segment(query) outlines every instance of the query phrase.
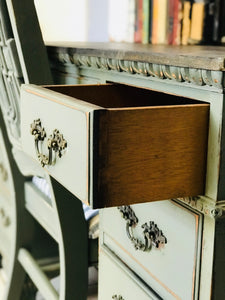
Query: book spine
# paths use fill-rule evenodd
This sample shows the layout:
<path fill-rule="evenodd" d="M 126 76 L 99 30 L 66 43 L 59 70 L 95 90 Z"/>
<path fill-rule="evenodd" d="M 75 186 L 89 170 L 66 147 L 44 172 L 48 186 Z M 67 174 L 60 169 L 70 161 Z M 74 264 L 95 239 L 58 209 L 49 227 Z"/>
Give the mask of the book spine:
<path fill-rule="evenodd" d="M 147 44 L 149 41 L 149 14 L 150 0 L 143 0 L 143 8 L 142 13 L 143 23 L 142 38 L 142 42 L 143 44 Z"/>
<path fill-rule="evenodd" d="M 166 0 L 159 0 L 158 7 L 158 23 L 157 28 L 158 26 L 157 39 L 157 44 L 165 44 L 167 43 L 166 39 L 167 27 L 167 19 L 168 5 L 168 1 Z"/>
<path fill-rule="evenodd" d="M 219 0 L 215 0 L 214 5 L 214 17 L 213 34 L 213 40 L 216 44 L 219 41 L 220 37 L 219 31 L 220 15 L 220 11 L 221 1 Z M 223 1 L 225 0 L 221 0 Z"/>
<path fill-rule="evenodd" d="M 149 3 L 149 35 L 148 40 L 149 38 L 149 43 L 152 43 L 152 27 L 153 11 L 153 0 L 150 0 Z"/>
<path fill-rule="evenodd" d="M 224 46 L 225 40 L 225 17 L 225 1 L 223 0 L 214 0 L 214 8 L 213 35 L 213 40 L 215 44 L 221 44 L 221 42 Z"/>
<path fill-rule="evenodd" d="M 140 43 L 142 42 L 142 38 L 143 22 L 143 18 L 142 14 L 143 6 L 143 0 L 136 0 L 136 15 L 135 20 L 136 25 L 135 28 L 135 39 L 134 39 L 136 43 Z"/>
<path fill-rule="evenodd" d="M 177 33 L 175 43 L 177 45 L 181 45 L 181 41 L 182 27 L 183 10 L 183 5 L 182 0 L 179 0 L 178 11 L 178 20 Z"/>
<path fill-rule="evenodd" d="M 172 45 L 178 45 L 179 43 L 179 16 L 180 2 L 181 4 L 180 0 L 174 0 L 174 9 L 173 26 L 172 41 Z"/>
<path fill-rule="evenodd" d="M 167 42 L 170 46 L 172 44 L 173 38 L 173 28 L 174 12 L 174 0 L 168 0 L 168 10 L 167 27 Z"/>
<path fill-rule="evenodd" d="M 225 3 L 223 0 L 220 5 L 220 13 L 219 28 L 220 26 L 219 35 L 219 43 L 223 43 L 224 45 L 225 41 Z"/>
<path fill-rule="evenodd" d="M 187 45 L 188 43 L 189 38 L 190 34 L 191 18 L 191 2 L 189 1 L 184 1 L 183 6 L 183 12 L 182 27 L 182 31 L 181 44 L 183 45 Z"/>
<path fill-rule="evenodd" d="M 152 10 L 153 8 L 152 23 L 152 44 L 157 44 L 158 40 L 158 24 L 159 12 L 158 14 L 159 8 L 159 1 L 161 0 L 153 0 L 153 5 Z"/>
<path fill-rule="evenodd" d="M 203 2 L 195 2 L 194 4 L 193 2 L 192 8 L 191 23 L 190 36 L 189 43 L 194 44 L 200 44 L 203 38 L 203 33 L 204 17 L 205 7 L 204 9 L 205 3 Z"/>
<path fill-rule="evenodd" d="M 213 39 L 213 35 L 214 17 L 214 12 L 215 4 L 214 0 L 210 0 L 207 2 L 205 2 L 204 22 L 203 25 L 203 38 L 202 43 L 205 44 L 212 44 L 214 43 Z M 220 11 L 224 10 L 223 9 L 222 5 L 221 7 L 220 5 Z M 222 25 L 220 28 L 224 25 L 224 15 Z"/>

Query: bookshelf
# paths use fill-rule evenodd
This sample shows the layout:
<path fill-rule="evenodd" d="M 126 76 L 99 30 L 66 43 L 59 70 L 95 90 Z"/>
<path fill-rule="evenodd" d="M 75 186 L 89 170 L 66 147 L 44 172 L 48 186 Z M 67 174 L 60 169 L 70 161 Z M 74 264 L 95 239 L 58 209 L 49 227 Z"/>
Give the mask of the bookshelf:
<path fill-rule="evenodd" d="M 149 44 L 180 45 L 193 45 L 197 44 L 212 45 L 219 45 L 225 42 L 224 35 L 225 31 L 223 19 L 224 19 L 225 7 L 224 1 L 220 0 L 112 0 L 92 0 L 78 1 L 67 0 L 62 3 L 60 0 L 54 1 L 35 0 L 36 7 L 43 35 L 45 41 L 65 41 L 88 42 L 123 42 Z M 54 6 L 54 11 L 50 8 Z"/>
<path fill-rule="evenodd" d="M 225 293 L 223 280 L 224 276 L 224 263 L 225 259 L 223 246 L 224 232 L 224 200 L 225 195 L 224 182 L 224 134 L 224 108 L 224 57 L 225 46 L 214 46 L 192 45 L 187 46 L 157 45 L 134 43 L 54 43 L 48 45 L 48 52 L 53 72 L 55 84 L 93 84 L 97 85 L 109 82 L 135 86 L 157 92 L 163 98 L 170 95 L 179 99 L 186 97 L 210 103 L 210 112 L 206 183 L 204 196 L 180 198 L 174 201 L 162 201 L 130 206 L 140 222 L 134 229 L 134 238 L 143 238 L 138 227 L 150 220 L 156 222 L 169 242 L 159 249 L 152 248 L 148 253 L 134 248 L 126 231 L 126 222 L 122 217 L 117 207 L 100 209 L 99 280 L 99 300 L 110 299 L 136 299 L 138 294 L 140 299 L 188 299 L 203 300 L 224 299 Z M 184 143 L 185 147 L 189 145 Z"/>

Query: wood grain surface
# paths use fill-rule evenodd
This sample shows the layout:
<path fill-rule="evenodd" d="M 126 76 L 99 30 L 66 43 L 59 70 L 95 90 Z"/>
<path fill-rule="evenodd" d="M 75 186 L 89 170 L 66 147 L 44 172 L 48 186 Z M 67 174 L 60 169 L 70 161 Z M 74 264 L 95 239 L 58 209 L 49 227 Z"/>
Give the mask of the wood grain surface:
<path fill-rule="evenodd" d="M 134 43 L 108 43 L 74 42 L 52 42 L 47 44 L 48 52 L 51 58 L 58 53 L 59 55 L 63 53 L 70 54 L 71 56 L 74 54 L 94 56 L 110 59 L 116 59 L 147 62 L 158 64 L 163 64 L 180 67 L 196 68 L 219 71 L 224 70 L 225 50 L 224 46 L 194 45 L 181 46 L 167 45 L 158 45 Z"/>
<path fill-rule="evenodd" d="M 133 108 L 116 109 L 103 111 L 99 111 L 99 143 L 97 165 L 97 169 L 96 194 L 95 205 L 98 207 L 114 206 L 168 199 L 176 197 L 195 196 L 204 193 L 206 156 L 207 152 L 207 141 L 209 104 L 191 104 L 189 105 L 177 105 L 157 107 L 146 107 L 137 109 Z"/>

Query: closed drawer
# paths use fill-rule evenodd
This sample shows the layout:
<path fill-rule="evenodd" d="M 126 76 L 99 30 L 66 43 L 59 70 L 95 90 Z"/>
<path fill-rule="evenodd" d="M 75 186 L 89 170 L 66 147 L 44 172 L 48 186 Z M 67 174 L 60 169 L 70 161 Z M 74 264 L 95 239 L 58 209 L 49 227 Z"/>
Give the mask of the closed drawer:
<path fill-rule="evenodd" d="M 115 256 L 109 251 L 108 252 L 106 248 L 100 250 L 99 267 L 99 278 L 98 299 L 101 300 L 111 299 L 118 300 L 138 300 L 136 299 L 145 300 L 157 300 L 161 299 L 146 285 L 138 278 L 134 272 L 133 272 L 126 266 Z"/>
<path fill-rule="evenodd" d="M 127 221 L 123 218 L 120 212 L 117 208 L 110 208 L 102 210 L 100 215 L 101 233 L 101 245 L 108 247 L 163 298 L 168 300 L 177 299 L 187 300 L 194 299 L 198 299 L 198 284 L 200 273 L 201 242 L 202 232 L 202 215 L 194 212 L 172 201 L 159 201 L 146 204 L 131 205 L 132 210 L 138 219 L 138 223 L 131 230 L 126 228 Z M 150 226 L 150 235 L 157 237 L 160 242 L 157 249 L 154 245 L 157 240 L 152 239 L 154 242 L 151 247 L 136 249 L 138 239 L 143 245 L 149 245 L 150 243 L 145 244 L 145 237 L 149 243 L 148 237 L 144 233 L 143 224 Z M 150 221 L 155 223 L 151 226 Z M 133 242 L 130 240 L 133 236 Z"/>
<path fill-rule="evenodd" d="M 23 150 L 37 160 L 39 159 L 48 172 L 82 201 L 87 202 L 95 208 L 168 199 L 174 197 L 194 196 L 204 193 L 209 105 L 192 100 L 154 92 L 150 90 L 121 85 L 109 85 L 88 85 L 40 87 L 32 85 L 23 85 L 22 90 L 21 120 L 22 144 Z"/>

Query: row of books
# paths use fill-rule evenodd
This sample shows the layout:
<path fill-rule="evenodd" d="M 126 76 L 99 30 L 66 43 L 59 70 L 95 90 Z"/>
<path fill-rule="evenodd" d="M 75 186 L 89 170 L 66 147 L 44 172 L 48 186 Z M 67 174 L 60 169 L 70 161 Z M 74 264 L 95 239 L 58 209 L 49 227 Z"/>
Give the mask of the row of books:
<path fill-rule="evenodd" d="M 110 0 L 111 6 L 109 10 L 109 41 L 124 42 L 142 43 L 178 45 L 197 44 L 219 44 L 225 42 L 225 0 L 124 0 L 124 7 L 121 6 L 121 0 Z"/>
<path fill-rule="evenodd" d="M 106 42 L 110 41 L 117 42 L 121 42 L 181 45 L 194 44 L 212 44 L 225 42 L 225 0 L 81 0 L 47 0 L 34 0 L 36 7 L 42 32 L 45 41 L 77 41 Z"/>

